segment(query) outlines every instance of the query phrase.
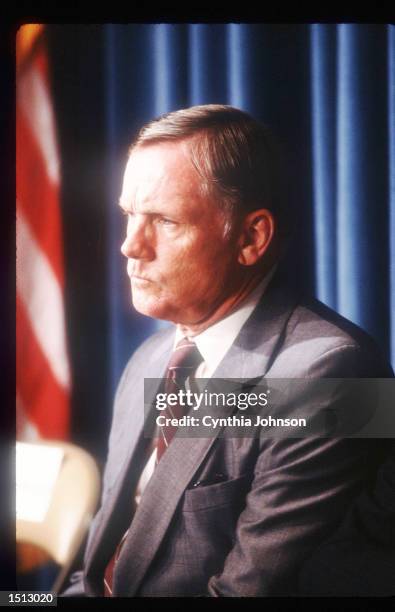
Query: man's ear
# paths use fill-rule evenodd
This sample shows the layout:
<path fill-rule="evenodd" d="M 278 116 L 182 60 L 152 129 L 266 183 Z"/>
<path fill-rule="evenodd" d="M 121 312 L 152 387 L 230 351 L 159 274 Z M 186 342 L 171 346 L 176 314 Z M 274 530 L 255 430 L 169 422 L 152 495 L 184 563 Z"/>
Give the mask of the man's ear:
<path fill-rule="evenodd" d="M 268 209 L 258 209 L 248 214 L 245 218 L 243 224 L 243 228 L 239 240 L 239 249 L 238 262 L 243 265 L 247 266 L 251 266 L 257 263 L 262 257 L 267 250 L 273 239 L 276 227 L 273 215 Z"/>

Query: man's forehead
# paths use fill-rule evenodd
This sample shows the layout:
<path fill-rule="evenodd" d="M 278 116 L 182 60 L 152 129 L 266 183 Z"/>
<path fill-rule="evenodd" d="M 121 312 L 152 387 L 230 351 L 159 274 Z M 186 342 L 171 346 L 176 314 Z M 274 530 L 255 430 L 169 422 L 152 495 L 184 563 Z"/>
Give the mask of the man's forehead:
<path fill-rule="evenodd" d="M 153 162 L 156 162 L 157 165 L 165 168 L 180 164 L 193 168 L 190 144 L 190 140 L 181 140 L 179 141 L 169 141 L 149 143 L 137 146 L 132 150 L 127 163 L 126 169 L 132 171 L 146 167 L 149 170 L 154 170 Z"/>
<path fill-rule="evenodd" d="M 162 188 L 181 195 L 200 186 L 202 180 L 192 162 L 188 145 L 182 142 L 158 143 L 140 146 L 133 150 L 127 163 L 124 175 L 120 204 L 136 196 L 136 192 L 145 193 L 155 192 Z"/>

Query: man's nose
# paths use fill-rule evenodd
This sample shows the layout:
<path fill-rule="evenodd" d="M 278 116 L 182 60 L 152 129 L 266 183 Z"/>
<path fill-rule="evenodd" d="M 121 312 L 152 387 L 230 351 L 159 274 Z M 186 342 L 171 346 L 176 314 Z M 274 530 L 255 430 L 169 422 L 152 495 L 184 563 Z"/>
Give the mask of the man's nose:
<path fill-rule="evenodd" d="M 130 259 L 151 259 L 153 255 L 153 248 L 151 243 L 152 241 L 149 235 L 149 229 L 144 221 L 145 220 L 132 218 L 128 222 L 126 238 L 121 246 L 121 253 L 126 257 Z"/>

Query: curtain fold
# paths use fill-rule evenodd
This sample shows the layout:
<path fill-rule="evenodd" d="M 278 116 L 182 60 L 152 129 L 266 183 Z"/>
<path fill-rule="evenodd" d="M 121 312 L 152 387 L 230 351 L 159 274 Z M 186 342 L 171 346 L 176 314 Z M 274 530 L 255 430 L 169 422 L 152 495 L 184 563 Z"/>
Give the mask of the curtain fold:
<path fill-rule="evenodd" d="M 337 309 L 337 289 L 336 285 L 337 253 L 336 245 L 337 241 L 332 238 L 336 232 L 337 217 L 336 212 L 336 132 L 334 128 L 336 124 L 336 98 L 333 94 L 336 87 L 336 31 L 332 26 L 312 25 L 311 30 L 311 96 L 312 110 L 311 114 L 312 126 L 312 153 L 314 162 L 312 176 L 314 209 L 313 207 L 314 225 L 315 257 L 315 287 L 317 297 L 331 307 Z"/>

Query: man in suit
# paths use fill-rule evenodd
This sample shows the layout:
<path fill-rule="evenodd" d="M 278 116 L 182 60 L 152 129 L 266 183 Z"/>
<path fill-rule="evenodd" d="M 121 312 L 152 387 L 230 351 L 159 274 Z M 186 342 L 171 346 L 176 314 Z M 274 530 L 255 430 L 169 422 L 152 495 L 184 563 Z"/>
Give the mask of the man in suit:
<path fill-rule="evenodd" d="M 129 360 L 117 390 L 104 479 L 101 506 L 91 526 L 84 561 L 84 570 L 75 574 L 65 596 L 249 596 L 292 595 L 304 593 L 298 577 L 303 564 L 340 524 L 347 509 L 372 484 L 386 447 L 375 440 L 312 436 L 292 437 L 260 435 L 226 438 L 221 427 L 209 437 L 183 437 L 159 427 L 154 438 L 144 435 L 144 377 L 167 382 L 182 369 L 187 370 L 188 379 L 302 379 L 380 377 L 391 376 L 391 371 L 371 339 L 359 329 L 314 300 L 309 300 L 283 283 L 279 264 L 287 239 L 289 224 L 278 152 L 268 131 L 245 113 L 230 107 L 209 105 L 173 112 L 143 127 L 130 151 L 119 205 L 127 218 L 127 235 L 121 249 L 127 260 L 133 305 L 142 314 L 175 322 L 176 328 L 164 330 L 148 339 Z M 293 397 L 288 414 L 301 407 L 311 417 L 333 407 L 334 397 L 329 393 L 319 397 Z M 189 356 L 175 361 L 185 350 Z"/>

